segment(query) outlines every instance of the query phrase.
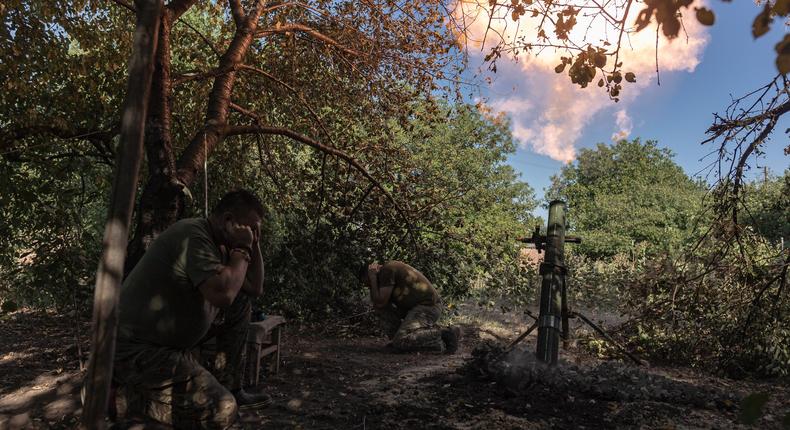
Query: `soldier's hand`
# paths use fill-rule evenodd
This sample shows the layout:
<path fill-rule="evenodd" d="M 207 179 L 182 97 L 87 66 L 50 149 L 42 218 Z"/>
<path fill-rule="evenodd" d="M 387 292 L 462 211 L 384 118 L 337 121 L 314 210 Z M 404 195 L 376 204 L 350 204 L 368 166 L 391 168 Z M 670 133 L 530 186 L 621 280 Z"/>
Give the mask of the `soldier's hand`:
<path fill-rule="evenodd" d="M 249 226 L 243 225 L 229 220 L 226 224 L 226 229 L 229 241 L 232 248 L 241 248 L 250 249 L 253 243 L 255 236 L 252 230 Z"/>

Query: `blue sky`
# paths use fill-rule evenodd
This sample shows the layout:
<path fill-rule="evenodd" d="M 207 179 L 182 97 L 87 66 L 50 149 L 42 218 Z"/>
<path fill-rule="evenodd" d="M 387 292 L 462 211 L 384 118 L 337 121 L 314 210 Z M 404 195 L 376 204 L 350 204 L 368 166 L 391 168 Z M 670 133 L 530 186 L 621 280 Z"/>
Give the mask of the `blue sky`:
<path fill-rule="evenodd" d="M 675 154 L 675 160 L 691 176 L 700 172 L 713 158 L 702 160 L 713 148 L 710 144 L 703 146 L 699 144 L 705 137 L 705 130 L 711 125 L 714 112 L 723 112 L 730 103 L 731 97 L 745 94 L 767 83 L 776 74 L 774 46 L 787 30 L 783 25 L 775 25 L 771 32 L 755 41 L 750 34 L 752 20 L 759 10 L 752 2 L 742 1 L 727 3 L 717 1 L 711 4 L 716 16 L 716 24 L 709 29 L 709 41 L 702 51 L 700 61 L 693 72 L 661 70 L 661 87 L 653 82 L 642 90 L 635 99 L 627 103 L 628 114 L 632 121 L 630 137 L 657 140 L 661 146 L 670 148 Z M 558 173 L 564 163 L 540 154 L 530 147 L 522 147 L 510 158 L 510 162 L 534 189 L 538 198 L 543 198 L 543 191 L 550 183 L 550 176 Z M 598 142 L 610 143 L 613 132 L 617 130 L 614 114 L 621 107 L 610 101 L 611 106 L 595 114 L 574 144 L 575 148 L 593 147 Z M 762 177 L 762 166 L 767 166 L 774 174 L 790 167 L 790 157 L 784 156 L 783 149 L 787 144 L 788 138 L 784 131 L 790 127 L 790 118 L 785 117 L 778 125 L 772 139 L 766 147 L 766 155 L 758 160 L 759 169 L 753 168 L 748 174 L 749 178 Z M 507 88 L 517 86 L 512 75 L 506 71 L 497 73 L 500 82 L 481 90 L 481 97 L 507 98 Z M 677 40 L 672 43 L 684 43 Z"/>

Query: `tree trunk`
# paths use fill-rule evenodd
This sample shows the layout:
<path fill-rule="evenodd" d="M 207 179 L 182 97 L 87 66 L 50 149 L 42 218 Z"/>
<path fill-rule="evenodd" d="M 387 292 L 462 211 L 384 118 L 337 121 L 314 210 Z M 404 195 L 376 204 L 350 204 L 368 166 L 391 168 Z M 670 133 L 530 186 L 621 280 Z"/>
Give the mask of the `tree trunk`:
<path fill-rule="evenodd" d="M 175 158 L 172 145 L 171 125 L 172 121 L 171 94 L 170 34 L 174 15 L 169 9 L 165 9 L 160 20 L 159 36 L 145 132 L 145 146 L 148 165 L 148 180 L 143 190 L 137 212 L 135 233 L 127 248 L 127 260 L 125 266 L 125 276 L 134 267 L 156 237 L 181 217 L 184 209 L 184 205 L 182 188 L 176 179 Z"/>
<path fill-rule="evenodd" d="M 214 148 L 224 140 L 232 93 L 236 78 L 237 70 L 255 37 L 258 21 L 264 7 L 263 0 L 257 1 L 249 14 L 239 17 L 235 34 L 227 50 L 220 59 L 217 69 L 229 71 L 216 77 L 209 97 L 204 125 L 194 136 L 176 163 L 172 147 L 171 130 L 170 27 L 179 14 L 184 12 L 194 0 L 183 0 L 178 11 L 164 10 L 159 40 L 161 44 L 156 56 L 156 67 L 151 96 L 151 109 L 146 123 L 152 127 L 146 133 L 146 153 L 149 165 L 149 178 L 143 190 L 138 209 L 135 236 L 128 246 L 128 256 L 125 267 L 125 275 L 130 272 L 156 237 L 181 217 L 185 209 L 184 188 L 191 187 L 203 169 L 203 163 Z M 240 10 L 234 8 L 234 15 Z"/>
<path fill-rule="evenodd" d="M 143 190 L 137 209 L 137 223 L 134 237 L 129 243 L 127 249 L 128 254 L 125 266 L 125 276 L 131 271 L 157 236 L 179 219 L 184 212 L 185 202 L 182 186 L 177 182 L 161 175 L 150 177 Z"/>
<path fill-rule="evenodd" d="M 97 272 L 93 311 L 93 328 L 90 360 L 85 380 L 86 397 L 82 421 L 83 428 L 102 429 L 106 427 L 105 418 L 107 409 L 114 358 L 120 289 L 124 265 L 125 249 L 134 202 L 139 168 L 142 157 L 143 136 L 157 40 L 162 0 L 140 0 L 136 2 L 138 12 L 133 49 L 129 67 L 129 79 L 126 99 L 122 110 L 121 121 L 120 150 L 113 185 L 112 197 L 104 237 L 104 245 Z"/>

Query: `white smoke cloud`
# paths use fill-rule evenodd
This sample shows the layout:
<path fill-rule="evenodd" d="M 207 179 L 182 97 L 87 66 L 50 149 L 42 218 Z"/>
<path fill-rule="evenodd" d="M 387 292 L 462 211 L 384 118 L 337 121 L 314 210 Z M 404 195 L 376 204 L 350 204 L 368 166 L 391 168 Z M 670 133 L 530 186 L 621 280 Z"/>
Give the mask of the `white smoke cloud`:
<path fill-rule="evenodd" d="M 490 107 L 511 116 L 514 135 L 524 147 L 559 161 L 569 162 L 574 159 L 577 145 L 586 128 L 594 121 L 612 121 L 613 136 L 629 136 L 634 124 L 627 112 L 627 107 L 643 101 L 638 98 L 643 90 L 655 81 L 656 57 L 661 72 L 682 71 L 692 72 L 697 66 L 708 39 L 707 30 L 690 15 L 684 19 L 685 33 L 671 42 L 661 35 L 656 56 L 656 26 L 652 24 L 640 32 L 624 36 L 620 56 L 624 72 L 635 72 L 637 83 L 625 83 L 618 104 L 611 101 L 604 90 L 595 86 L 600 74 L 587 89 L 571 83 L 567 73 L 556 74 L 554 70 L 564 52 L 547 48 L 536 55 L 522 53 L 514 63 L 504 58 L 497 63 L 498 69 L 489 100 Z M 488 32 L 487 0 L 460 2 L 467 14 L 467 24 L 471 13 L 478 11 L 479 17 L 471 23 L 468 30 L 471 35 L 467 42 L 480 48 L 485 33 L 485 47 L 479 51 L 483 55 L 500 40 L 498 34 L 512 40 L 523 35 L 528 40 L 534 40 L 534 30 L 531 35 L 524 29 L 534 29 L 538 18 L 521 17 L 517 31 L 514 22 L 508 19 L 494 20 Z M 572 38 L 600 45 L 611 31 L 595 23 L 591 26 L 580 13 L 574 32 L 588 31 L 586 34 L 572 34 Z M 627 22 L 633 22 L 641 8 L 633 7 Z M 613 117 L 601 116 L 602 111 L 618 109 Z"/>
<path fill-rule="evenodd" d="M 632 131 L 633 127 L 632 120 L 625 109 L 619 109 L 615 114 L 615 123 L 617 127 L 618 131 L 612 134 L 611 140 L 615 142 L 628 138 Z"/>

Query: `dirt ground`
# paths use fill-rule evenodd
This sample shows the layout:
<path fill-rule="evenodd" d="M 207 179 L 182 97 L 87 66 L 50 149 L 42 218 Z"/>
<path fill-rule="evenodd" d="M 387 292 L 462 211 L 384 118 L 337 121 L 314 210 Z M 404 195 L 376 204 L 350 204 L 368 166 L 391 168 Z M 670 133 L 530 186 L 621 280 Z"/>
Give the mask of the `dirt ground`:
<path fill-rule="evenodd" d="M 415 354 L 392 354 L 384 348 L 386 341 L 369 326 L 374 322 L 368 318 L 314 326 L 289 326 L 285 334 L 280 374 L 267 376 L 259 388 L 273 395 L 273 404 L 265 409 L 245 411 L 235 428 L 310 429 L 457 429 L 639 428 L 660 429 L 687 428 L 749 428 L 737 424 L 740 397 L 762 391 L 772 396 L 755 428 L 782 428 L 782 419 L 790 410 L 790 389 L 786 381 L 731 381 L 676 368 L 648 368 L 643 371 L 649 382 L 659 378 L 669 384 L 732 394 L 733 401 L 690 402 L 664 395 L 660 398 L 621 398 L 578 387 L 570 375 L 563 385 L 537 383 L 514 391 L 479 373 L 472 363 L 472 352 L 487 342 L 503 344 L 527 328 L 517 315 L 482 314 L 471 309 L 460 310 L 466 317 L 455 319 L 465 330 L 461 348 L 456 355 Z M 82 374 L 78 358 L 79 349 L 86 357 L 89 323 L 75 323 L 75 317 L 38 312 L 22 311 L 0 317 L 0 428 L 74 428 L 81 411 L 78 393 Z M 599 362 L 579 349 L 562 352 L 563 360 L 595 369 Z M 75 332 L 79 325 L 81 348 L 76 347 Z M 535 342 L 533 335 L 523 341 L 527 346 Z M 613 383 L 596 375 L 604 385 Z M 638 384 L 632 373 L 624 372 Z"/>

